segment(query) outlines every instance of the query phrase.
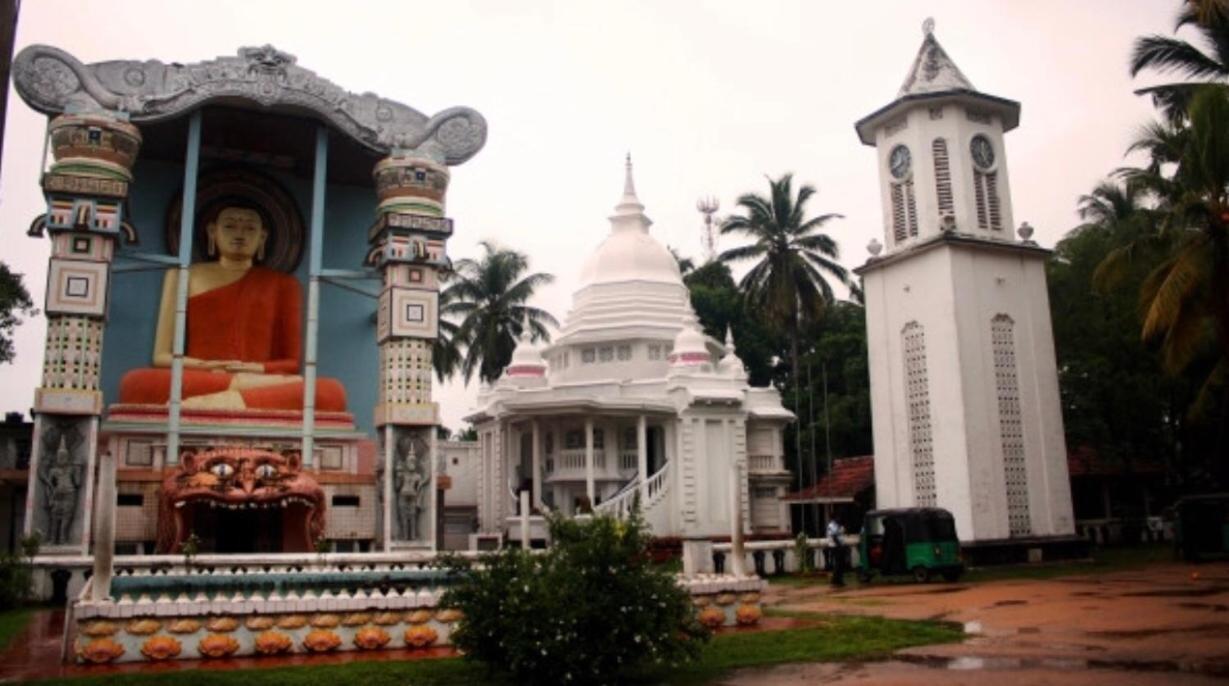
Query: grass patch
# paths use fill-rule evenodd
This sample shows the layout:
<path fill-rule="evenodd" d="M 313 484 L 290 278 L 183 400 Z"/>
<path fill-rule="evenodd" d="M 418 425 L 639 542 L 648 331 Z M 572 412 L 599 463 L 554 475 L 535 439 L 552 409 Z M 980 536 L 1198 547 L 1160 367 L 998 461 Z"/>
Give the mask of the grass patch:
<path fill-rule="evenodd" d="M 876 617 L 829 616 L 806 613 L 775 613 L 823 621 L 820 626 L 779 631 L 719 635 L 706 649 L 699 663 L 686 670 L 666 675 L 665 682 L 673 684 L 698 684 L 710 681 L 733 669 L 787 663 L 883 659 L 898 649 L 914 646 L 956 642 L 963 638 L 963 632 L 958 626 L 950 623 L 892 620 Z"/>
<path fill-rule="evenodd" d="M 1092 552 L 1092 560 L 1083 560 L 980 568 L 967 570 L 961 578 L 959 583 L 973 583 L 1006 580 L 1041 580 L 1067 576 L 1076 576 L 1123 571 L 1155 564 L 1174 561 L 1172 545 L 1160 543 L 1127 547 L 1102 548 Z M 803 588 L 815 586 L 826 586 L 829 582 L 827 574 L 787 575 L 768 578 L 770 584 L 792 588 Z M 847 590 L 880 586 L 913 585 L 912 578 L 906 575 L 890 577 L 877 576 L 868 584 L 862 584 L 855 573 L 847 573 L 845 578 Z M 832 595 L 824 600 L 841 601 L 842 596 Z"/>
<path fill-rule="evenodd" d="M 773 614 L 812 619 L 822 622 L 819 626 L 777 631 L 721 634 L 706 646 L 699 662 L 684 668 L 654 676 L 649 683 L 698 684 L 709 682 L 734 669 L 794 662 L 865 660 L 884 658 L 896 650 L 911 646 L 961 641 L 963 635 L 959 627 L 951 623 L 890 620 L 876 617 L 852 617 L 777 612 Z M 491 679 L 484 667 L 453 658 L 410 662 L 357 662 L 348 664 L 220 671 L 199 670 L 120 675 L 111 674 L 54 682 L 82 686 L 94 685 L 151 686 L 172 682 L 180 686 L 345 686 L 349 684 L 380 686 L 470 686 L 487 683 L 507 683 Z"/>
<path fill-rule="evenodd" d="M 0 650 L 7 648 L 12 639 L 26 626 L 29 621 L 32 611 L 29 609 L 14 609 L 0 612 Z"/>

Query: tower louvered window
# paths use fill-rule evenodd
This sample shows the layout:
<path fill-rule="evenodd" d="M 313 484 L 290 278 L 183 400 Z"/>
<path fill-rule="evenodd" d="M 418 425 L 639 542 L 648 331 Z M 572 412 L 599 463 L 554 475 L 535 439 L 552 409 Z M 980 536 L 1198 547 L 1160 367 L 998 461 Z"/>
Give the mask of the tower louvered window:
<path fill-rule="evenodd" d="M 983 229 L 990 228 L 997 230 L 1002 230 L 1002 219 L 1000 199 L 997 192 L 997 172 L 987 172 L 975 171 L 975 193 L 977 209 L 978 226 Z"/>
<path fill-rule="evenodd" d="M 941 216 L 954 214 L 954 206 L 948 153 L 946 140 L 942 138 L 936 138 L 932 144 L 932 153 L 934 164 L 938 210 Z"/>
<path fill-rule="evenodd" d="M 924 330 L 918 322 L 912 321 L 905 325 L 901 333 L 903 340 L 905 387 L 910 449 L 912 460 L 915 506 L 934 506 L 936 502 L 936 485 L 929 399 L 929 389 Z"/>
<path fill-rule="evenodd" d="M 991 338 L 999 416 L 999 425 L 1003 463 L 1009 530 L 1011 537 L 1031 535 L 1028 493 L 1028 479 L 1023 434 L 1022 418 L 1014 340 L 1014 321 L 1007 314 L 998 314 L 991 322 Z"/>
<path fill-rule="evenodd" d="M 918 233 L 918 226 L 917 211 L 912 179 L 904 182 L 891 184 L 891 192 L 893 227 L 893 235 L 897 243 L 903 242 L 908 237 L 916 237 Z"/>

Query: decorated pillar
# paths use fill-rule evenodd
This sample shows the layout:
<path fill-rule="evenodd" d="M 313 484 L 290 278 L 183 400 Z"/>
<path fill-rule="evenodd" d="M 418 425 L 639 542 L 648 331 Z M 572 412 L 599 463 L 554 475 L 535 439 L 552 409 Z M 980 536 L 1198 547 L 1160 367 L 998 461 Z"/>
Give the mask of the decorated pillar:
<path fill-rule="evenodd" d="M 51 554 L 84 554 L 88 551 L 99 416 L 103 405 L 100 383 L 102 343 L 112 258 L 120 235 L 135 241 L 131 227 L 124 222 L 124 205 L 132 178 L 131 168 L 143 140 L 136 126 L 107 114 L 60 115 L 50 123 L 49 134 L 54 163 L 41 179 L 48 211 L 33 222 L 29 234 L 38 237 L 49 233 L 52 245 L 44 309 L 48 321 L 42 378 L 34 399 L 35 426 L 26 503 L 25 534 L 37 533 L 42 539 L 42 551 Z"/>
<path fill-rule="evenodd" d="M 379 201 L 376 221 L 368 233 L 372 248 L 367 261 L 382 271 L 383 283 L 377 319 L 377 336 L 380 353 L 380 377 L 375 419 L 382 445 L 379 485 L 382 489 L 382 537 L 385 549 L 435 548 L 437 481 L 434 435 L 439 422 L 437 405 L 432 400 L 433 346 L 438 334 L 439 272 L 448 265 L 444 244 L 452 232 L 452 221 L 444 217 L 444 201 L 450 174 L 445 164 L 412 153 L 395 153 L 377 163 L 373 173 Z"/>

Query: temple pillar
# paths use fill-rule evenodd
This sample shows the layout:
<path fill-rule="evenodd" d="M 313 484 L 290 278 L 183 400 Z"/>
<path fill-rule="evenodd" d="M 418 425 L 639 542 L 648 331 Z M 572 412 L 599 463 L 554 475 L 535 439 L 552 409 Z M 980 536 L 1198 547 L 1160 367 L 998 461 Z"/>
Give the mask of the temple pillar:
<path fill-rule="evenodd" d="M 115 520 L 117 501 L 117 495 L 115 479 L 116 471 L 115 456 L 108 450 L 100 456 L 98 472 L 99 480 L 94 527 L 94 562 L 91 593 L 92 600 L 99 602 L 109 599 L 113 568 L 115 529 Z"/>
<path fill-rule="evenodd" d="M 39 534 L 44 554 L 84 554 L 88 551 L 99 417 L 103 405 L 99 381 L 112 259 L 121 233 L 131 241 L 136 238 L 123 216 L 131 178 L 131 167 L 143 142 L 139 130 L 118 115 L 98 114 L 57 116 L 48 127 L 54 162 L 41 179 L 48 210 L 31 225 L 30 236 L 51 235 L 51 249 L 44 311 L 48 319 L 42 377 L 34 399 L 34 436 L 29 471 L 24 534 Z"/>
<path fill-rule="evenodd" d="M 535 417 L 532 421 L 532 488 L 533 506 L 542 509 L 542 450 L 541 429 L 539 420 Z"/>
<path fill-rule="evenodd" d="M 396 152 L 376 164 L 373 173 L 379 202 L 376 221 L 367 233 L 371 246 L 366 262 L 380 270 L 383 283 L 377 318 L 380 371 L 375 419 L 382 441 L 380 481 L 384 496 L 382 504 L 384 549 L 436 548 L 437 486 L 438 482 L 435 434 L 439 423 L 438 408 L 432 399 L 432 347 L 438 335 L 439 271 L 448 265 L 444 246 L 452 231 L 452 221 L 444 216 L 444 199 L 450 175 L 446 164 L 417 153 Z"/>
<path fill-rule="evenodd" d="M 647 430 L 647 417 L 642 414 L 637 417 L 637 462 L 639 481 L 639 495 L 642 508 L 648 505 L 648 489 Z"/>
<path fill-rule="evenodd" d="M 590 509 L 596 505 L 595 496 L 594 449 L 594 434 L 593 436 L 594 424 L 592 418 L 587 417 L 584 424 L 585 438 L 585 463 L 586 493 L 589 503 Z"/>

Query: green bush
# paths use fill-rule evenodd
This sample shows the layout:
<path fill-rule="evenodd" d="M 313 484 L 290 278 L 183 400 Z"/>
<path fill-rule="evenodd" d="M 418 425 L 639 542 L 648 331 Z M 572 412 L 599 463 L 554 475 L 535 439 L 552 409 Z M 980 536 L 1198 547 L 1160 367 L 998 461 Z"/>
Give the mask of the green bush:
<path fill-rule="evenodd" d="M 18 556 L 5 554 L 0 557 L 0 611 L 12 609 L 21 606 L 31 597 L 32 575 L 31 568 L 27 561 Z"/>
<path fill-rule="evenodd" d="M 617 683 L 696 659 L 709 632 L 697 622 L 689 595 L 677 585 L 672 573 L 652 563 L 648 553 L 650 538 L 639 516 L 627 522 L 600 515 L 586 521 L 552 517 L 549 523 L 553 545 L 548 551 L 536 553 L 510 548 L 484 557 L 476 567 L 455 559 L 449 563 L 455 578 L 440 603 L 463 611 L 464 617 L 451 638 L 467 657 L 524 684 L 604 684 Z"/>

